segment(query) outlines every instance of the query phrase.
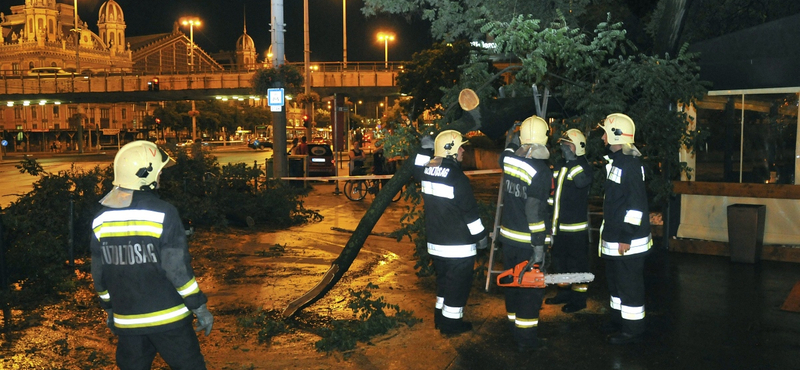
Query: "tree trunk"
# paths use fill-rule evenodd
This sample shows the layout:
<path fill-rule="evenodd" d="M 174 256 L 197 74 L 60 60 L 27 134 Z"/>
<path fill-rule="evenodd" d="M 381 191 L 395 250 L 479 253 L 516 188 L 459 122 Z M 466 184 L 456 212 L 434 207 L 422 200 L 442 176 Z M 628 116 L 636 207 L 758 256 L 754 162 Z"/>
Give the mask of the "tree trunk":
<path fill-rule="evenodd" d="M 654 50 L 656 54 L 669 54 L 673 56 L 678 52 L 678 43 L 685 23 L 686 13 L 690 6 L 693 0 L 660 0 L 665 2 L 664 12 L 658 26 L 657 34 L 655 40 Z"/>

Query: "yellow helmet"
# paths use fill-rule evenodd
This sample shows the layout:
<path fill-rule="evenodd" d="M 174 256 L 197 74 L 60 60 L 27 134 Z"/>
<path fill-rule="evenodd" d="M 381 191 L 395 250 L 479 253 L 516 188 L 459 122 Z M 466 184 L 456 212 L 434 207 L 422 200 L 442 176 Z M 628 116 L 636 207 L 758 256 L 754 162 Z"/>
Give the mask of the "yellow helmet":
<path fill-rule="evenodd" d="M 608 144 L 612 145 L 619 144 L 634 144 L 635 129 L 635 125 L 632 119 L 627 115 L 620 113 L 614 113 L 607 116 L 604 122 L 601 126 L 606 133 Z"/>
<path fill-rule="evenodd" d="M 547 145 L 547 137 L 549 133 L 549 126 L 543 118 L 534 115 L 522 121 L 520 128 L 520 142 L 522 145 L 531 144 L 536 144 Z"/>
<path fill-rule="evenodd" d="M 575 153 L 577 156 L 581 156 L 585 155 L 586 145 L 586 139 L 584 135 L 580 130 L 576 129 L 570 129 L 563 133 L 563 136 L 560 141 L 572 143 L 575 147 Z"/>
<path fill-rule="evenodd" d="M 125 189 L 134 190 L 155 189 L 158 181 L 158 177 L 162 169 L 174 165 L 175 162 L 161 149 L 155 144 L 149 141 L 139 140 L 127 144 L 121 148 L 115 157 L 114 164 L 114 176 L 113 185 Z"/>
<path fill-rule="evenodd" d="M 434 157 L 445 157 L 456 156 L 458 153 L 458 149 L 463 145 L 467 143 L 463 138 L 461 133 L 455 130 L 445 130 L 438 134 L 435 139 L 434 146 Z"/>

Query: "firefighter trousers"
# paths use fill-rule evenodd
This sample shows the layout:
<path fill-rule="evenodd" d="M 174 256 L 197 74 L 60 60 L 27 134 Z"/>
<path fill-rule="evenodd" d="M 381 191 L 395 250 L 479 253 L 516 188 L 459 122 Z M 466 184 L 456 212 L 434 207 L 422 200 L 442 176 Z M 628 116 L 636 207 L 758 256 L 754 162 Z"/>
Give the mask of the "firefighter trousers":
<path fill-rule="evenodd" d="M 588 235 L 585 229 L 577 232 L 571 232 L 559 231 L 559 233 L 553 236 L 553 243 L 551 251 L 553 272 L 560 273 L 589 272 L 590 267 Z M 572 284 L 571 289 L 566 289 L 569 285 L 558 290 L 559 301 L 567 302 L 578 305 L 586 305 L 586 293 L 588 289 L 588 284 Z"/>
<path fill-rule="evenodd" d="M 116 353 L 117 366 L 122 370 L 150 370 L 157 352 L 162 358 L 173 370 L 202 370 L 206 369 L 204 358 L 200 350 L 199 342 L 191 324 L 187 324 L 168 331 L 142 335 L 119 335 Z"/>
<path fill-rule="evenodd" d="M 514 324 L 512 331 L 517 344 L 523 346 L 537 346 L 537 331 L 540 311 L 544 295 L 545 289 L 535 288 L 514 288 L 504 287 L 505 302 L 508 320 Z M 528 261 L 532 256 L 533 248 L 521 248 L 506 246 L 503 249 L 503 263 L 505 269 L 510 269 L 524 261 Z"/>
<path fill-rule="evenodd" d="M 646 255 L 623 258 L 606 258 L 606 272 L 610 296 L 610 304 L 612 311 L 612 317 L 621 317 L 622 332 L 634 335 L 642 334 L 645 329 L 645 304 L 644 267 Z"/>
<path fill-rule="evenodd" d="M 447 258 L 436 256 L 432 256 L 434 267 L 436 274 L 436 291 L 437 299 L 436 308 L 442 310 L 442 314 L 445 318 L 450 319 L 459 320 L 463 318 L 463 312 L 467 302 L 472 285 L 475 260 L 475 256 L 459 258 Z"/>

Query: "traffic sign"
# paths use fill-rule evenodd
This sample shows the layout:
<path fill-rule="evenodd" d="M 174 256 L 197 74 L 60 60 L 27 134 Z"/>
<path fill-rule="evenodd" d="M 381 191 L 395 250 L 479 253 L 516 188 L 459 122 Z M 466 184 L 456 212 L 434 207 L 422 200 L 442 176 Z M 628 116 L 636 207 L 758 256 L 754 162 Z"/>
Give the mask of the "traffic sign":
<path fill-rule="evenodd" d="M 284 88 L 269 88 L 268 91 L 268 105 L 272 107 L 273 106 L 283 106 L 285 101 L 284 96 Z"/>
<path fill-rule="evenodd" d="M 8 145 L 8 144 L 7 140 L 2 140 L 1 142 L 0 140 L 0 145 L 4 146 L 4 147 Z"/>

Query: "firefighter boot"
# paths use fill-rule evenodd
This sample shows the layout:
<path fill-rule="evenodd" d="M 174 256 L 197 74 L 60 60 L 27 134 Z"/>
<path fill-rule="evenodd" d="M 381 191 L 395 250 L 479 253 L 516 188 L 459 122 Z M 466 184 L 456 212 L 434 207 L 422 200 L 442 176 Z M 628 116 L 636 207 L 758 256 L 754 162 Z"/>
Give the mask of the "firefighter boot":
<path fill-rule="evenodd" d="M 441 308 L 435 308 L 434 313 L 434 323 L 435 329 L 439 329 L 441 325 L 441 322 L 443 317 Z"/>
<path fill-rule="evenodd" d="M 563 304 L 571 302 L 572 298 L 571 296 L 575 293 L 569 289 L 569 284 L 565 287 L 560 284 L 559 285 L 557 290 L 557 294 L 553 297 L 545 299 L 544 303 L 548 305 L 554 305 Z"/>
<path fill-rule="evenodd" d="M 514 327 L 513 332 L 514 338 L 517 345 L 517 351 L 521 353 L 527 353 L 535 351 L 539 348 L 539 341 L 537 335 L 537 327 L 520 328 L 522 327 Z"/>
<path fill-rule="evenodd" d="M 451 319 L 443 316 L 439 325 L 439 330 L 441 334 L 446 335 L 458 335 L 472 330 L 472 324 L 469 322 L 462 319 Z"/>
<path fill-rule="evenodd" d="M 570 296 L 569 302 L 562 307 L 562 311 L 566 313 L 573 313 L 581 310 L 587 307 L 586 302 L 586 294 L 585 290 L 576 290 L 574 285 L 573 287 Z"/>
<path fill-rule="evenodd" d="M 600 329 L 603 334 L 610 334 L 618 332 L 622 329 L 622 319 L 620 310 L 612 309 L 611 314 L 610 320 L 601 325 Z"/>

